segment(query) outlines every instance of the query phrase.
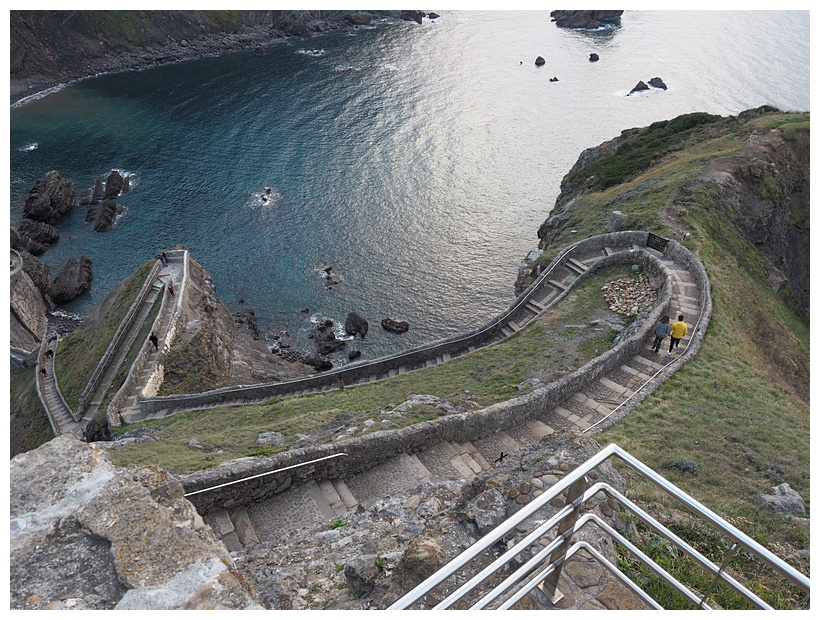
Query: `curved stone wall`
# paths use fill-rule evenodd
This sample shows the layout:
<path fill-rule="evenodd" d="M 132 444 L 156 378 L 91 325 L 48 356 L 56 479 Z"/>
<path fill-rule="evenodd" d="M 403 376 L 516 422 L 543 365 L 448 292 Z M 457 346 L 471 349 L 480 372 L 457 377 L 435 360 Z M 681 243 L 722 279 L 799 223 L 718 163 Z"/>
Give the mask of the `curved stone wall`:
<path fill-rule="evenodd" d="M 401 354 L 352 365 L 317 375 L 291 381 L 222 388 L 197 394 L 176 395 L 140 399 L 141 419 L 146 419 L 163 410 L 168 414 L 180 411 L 230 405 L 250 404 L 308 389 L 318 388 L 340 380 L 349 385 L 368 377 L 383 374 L 406 365 L 421 364 L 438 356 L 459 354 L 471 347 L 478 347 L 497 336 L 511 316 L 519 312 L 559 267 L 563 266 L 575 255 L 581 255 L 612 246 L 645 246 L 648 235 L 646 231 L 625 231 L 601 235 L 583 240 L 562 251 L 539 276 L 534 283 L 523 292 L 509 309 L 490 321 L 484 326 L 462 335 L 412 349 Z M 566 295 L 566 290 L 558 299 Z"/>
<path fill-rule="evenodd" d="M 638 330 L 619 344 L 574 372 L 529 394 L 476 411 L 454 414 L 395 430 L 384 430 L 348 440 L 301 449 L 296 449 L 269 457 L 249 457 L 232 461 L 210 469 L 180 476 L 188 493 L 339 453 L 347 456 L 247 481 L 189 497 L 203 513 L 221 507 L 230 507 L 262 500 L 289 487 L 317 478 L 343 478 L 363 471 L 377 462 L 405 453 L 414 453 L 442 441 L 466 441 L 481 438 L 511 427 L 554 407 L 596 379 L 618 367 L 641 350 L 651 328 L 663 314 L 668 313 L 672 294 L 672 278 L 660 260 L 647 250 L 636 248 L 631 252 L 607 257 L 595 264 L 596 269 L 619 261 L 639 262 L 652 273 L 665 273 L 665 283 L 661 297 Z M 701 262 L 684 247 L 670 240 L 664 253 L 665 257 L 687 266 L 700 292 L 701 305 L 699 321 L 693 327 L 690 343 L 685 352 L 669 367 L 676 370 L 699 350 L 712 308 L 709 281 Z M 644 387 L 630 406 L 623 408 L 618 419 L 637 404 L 671 373 L 667 374 Z M 613 244 L 612 234 L 586 240 L 587 249 Z M 645 243 L 647 233 L 613 233 L 636 239 Z M 563 254 L 555 261 L 566 260 L 567 255 Z M 538 285 L 537 281 L 525 293 Z"/>

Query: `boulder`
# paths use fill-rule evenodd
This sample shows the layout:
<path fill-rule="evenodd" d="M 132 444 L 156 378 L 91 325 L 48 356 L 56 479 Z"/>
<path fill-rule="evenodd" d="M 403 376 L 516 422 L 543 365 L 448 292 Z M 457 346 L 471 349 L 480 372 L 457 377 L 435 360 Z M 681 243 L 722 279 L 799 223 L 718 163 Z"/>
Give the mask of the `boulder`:
<path fill-rule="evenodd" d="M 630 92 L 629 94 L 649 90 L 649 86 L 645 83 L 643 81 L 639 81 L 636 85 Z"/>
<path fill-rule="evenodd" d="M 797 492 L 792 489 L 788 483 L 783 483 L 773 487 L 774 494 L 770 495 L 762 494 L 755 495 L 760 509 L 766 512 L 778 514 L 785 514 L 797 516 L 803 516 L 806 512 L 804 503 L 801 496 Z"/>
<path fill-rule="evenodd" d="M 589 57 L 589 61 L 591 62 L 595 62 L 599 60 L 599 55 L 596 53 L 591 53 Z"/>
<path fill-rule="evenodd" d="M 350 13 L 345 16 L 346 21 L 355 26 L 368 25 L 372 22 L 372 17 L 370 14 L 361 12 L 356 12 L 354 13 Z"/>
<path fill-rule="evenodd" d="M 607 225 L 607 232 L 610 233 L 621 231 L 627 229 L 628 219 L 626 215 L 619 211 L 613 211 L 609 218 Z"/>
<path fill-rule="evenodd" d="M 498 489 L 492 488 L 478 495 L 469 502 L 466 507 L 467 517 L 475 523 L 481 536 L 483 536 L 499 525 L 507 518 L 506 501 L 503 495 Z"/>
<path fill-rule="evenodd" d="M 314 341 L 316 345 L 316 351 L 319 356 L 324 356 L 339 350 L 346 346 L 346 342 L 337 338 L 335 334 L 333 321 L 327 318 L 314 325 L 307 336 Z"/>
<path fill-rule="evenodd" d="M 26 251 L 34 255 L 42 254 L 52 244 L 59 239 L 59 231 L 54 227 L 43 222 L 37 222 L 30 220 L 24 220 L 16 231 L 11 228 L 12 239 L 11 248 L 22 251 Z"/>
<path fill-rule="evenodd" d="M 73 300 L 87 290 L 90 284 L 92 277 L 91 265 L 92 263 L 91 259 L 86 256 L 81 256 L 79 260 L 74 258 L 69 259 L 64 268 L 55 278 L 52 283 L 48 293 L 54 303 L 59 304 Z"/>
<path fill-rule="evenodd" d="M 367 320 L 354 312 L 350 312 L 345 322 L 345 330 L 347 334 L 354 335 L 359 334 L 364 339 L 369 327 Z"/>
<path fill-rule="evenodd" d="M 422 24 L 423 18 L 426 14 L 424 12 L 416 10 L 402 10 L 400 14 L 400 19 L 407 21 L 414 21 L 419 24 Z"/>
<path fill-rule="evenodd" d="M 405 592 L 415 587 L 441 567 L 444 562 L 444 554 L 436 539 L 426 535 L 420 534 L 410 541 L 394 572 L 394 578 Z"/>
<path fill-rule="evenodd" d="M 535 65 L 537 66 L 541 66 L 545 65 L 545 61 L 546 62 L 544 58 L 540 56 L 538 56 L 535 61 Z"/>
<path fill-rule="evenodd" d="M 394 333 L 399 334 L 406 332 L 409 328 L 409 323 L 405 321 L 397 321 L 390 318 L 382 319 L 381 324 L 382 328 L 386 330 Z"/>
<path fill-rule="evenodd" d="M 557 77 L 553 77 L 548 81 L 553 82 L 557 82 L 559 81 Z"/>
<path fill-rule="evenodd" d="M 92 204 L 97 204 L 104 198 L 105 194 L 105 188 L 102 180 L 98 177 L 95 181 L 94 188 L 92 194 Z"/>
<path fill-rule="evenodd" d="M 657 77 L 653 77 L 649 82 L 649 85 L 655 88 L 664 89 L 662 90 L 667 90 L 667 87 L 661 78 Z"/>
<path fill-rule="evenodd" d="M 277 446 L 285 442 L 285 436 L 279 432 L 273 431 L 269 431 L 258 434 L 254 442 L 256 445 Z"/>
<path fill-rule="evenodd" d="M 106 180 L 105 185 L 104 198 L 109 199 L 115 198 L 125 191 L 125 185 L 126 187 L 125 178 L 116 170 L 112 170 L 109 174 Z"/>
<path fill-rule="evenodd" d="M 37 180 L 28 193 L 23 210 L 23 216 L 28 219 L 53 225 L 75 205 L 75 192 L 71 181 L 62 179 L 58 172 L 52 171 L 47 173 L 43 179 Z"/>
<path fill-rule="evenodd" d="M 312 367 L 316 370 L 320 372 L 332 369 L 333 365 L 330 361 L 326 360 L 317 353 L 313 352 L 306 355 L 301 359 L 302 363 Z"/>
<path fill-rule="evenodd" d="M 237 325 L 245 326 L 250 332 L 252 334 L 253 338 L 258 340 L 260 337 L 258 329 L 258 325 L 254 310 L 250 308 L 243 308 L 236 312 L 232 315 Z"/>
<path fill-rule="evenodd" d="M 105 449 L 65 434 L 33 450 L 11 458 L 9 477 L 13 492 L 9 495 L 11 520 L 10 551 L 10 608 L 15 610 L 214 609 L 263 609 L 246 580 L 237 573 L 234 559 L 186 498 L 181 483 L 166 471 L 146 467 L 118 468 L 111 463 Z"/>
<path fill-rule="evenodd" d="M 362 352 L 358 350 L 351 350 L 348 355 L 348 359 L 352 361 L 353 360 L 357 359 L 362 356 Z"/>
<path fill-rule="evenodd" d="M 52 280 L 50 267 L 38 259 L 28 252 L 21 251 L 20 255 L 23 261 L 23 269 L 43 296 L 47 296 L 50 288 Z"/>

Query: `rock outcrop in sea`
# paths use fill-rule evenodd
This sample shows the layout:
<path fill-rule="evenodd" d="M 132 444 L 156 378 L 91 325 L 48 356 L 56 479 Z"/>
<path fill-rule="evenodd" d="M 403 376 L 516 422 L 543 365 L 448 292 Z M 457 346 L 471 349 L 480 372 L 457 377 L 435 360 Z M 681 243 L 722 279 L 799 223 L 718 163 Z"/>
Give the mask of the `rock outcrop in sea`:
<path fill-rule="evenodd" d="M 550 16 L 558 27 L 576 29 L 597 29 L 603 27 L 606 23 L 618 21 L 624 12 L 623 10 L 552 10 Z"/>

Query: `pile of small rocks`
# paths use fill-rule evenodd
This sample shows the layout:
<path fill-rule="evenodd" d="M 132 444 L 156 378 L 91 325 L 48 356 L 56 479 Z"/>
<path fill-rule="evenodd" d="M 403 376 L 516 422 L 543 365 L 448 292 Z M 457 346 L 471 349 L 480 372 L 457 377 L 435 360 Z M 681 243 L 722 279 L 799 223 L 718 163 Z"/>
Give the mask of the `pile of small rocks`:
<path fill-rule="evenodd" d="M 606 284 L 602 287 L 607 302 L 611 310 L 625 316 L 635 316 L 651 308 L 657 303 L 659 296 L 658 290 L 652 287 L 648 278 L 644 273 L 634 277 L 625 277 Z"/>

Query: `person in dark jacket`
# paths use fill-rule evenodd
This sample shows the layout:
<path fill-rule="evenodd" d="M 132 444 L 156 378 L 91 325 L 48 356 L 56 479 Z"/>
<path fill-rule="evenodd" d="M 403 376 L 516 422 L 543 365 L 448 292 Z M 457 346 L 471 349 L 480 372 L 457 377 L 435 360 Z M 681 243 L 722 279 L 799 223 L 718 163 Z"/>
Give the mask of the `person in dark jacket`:
<path fill-rule="evenodd" d="M 655 327 L 654 330 L 655 339 L 652 347 L 654 352 L 658 353 L 663 340 L 670 334 L 670 327 L 669 322 L 670 318 L 668 315 L 664 315 L 658 322 Z"/>

